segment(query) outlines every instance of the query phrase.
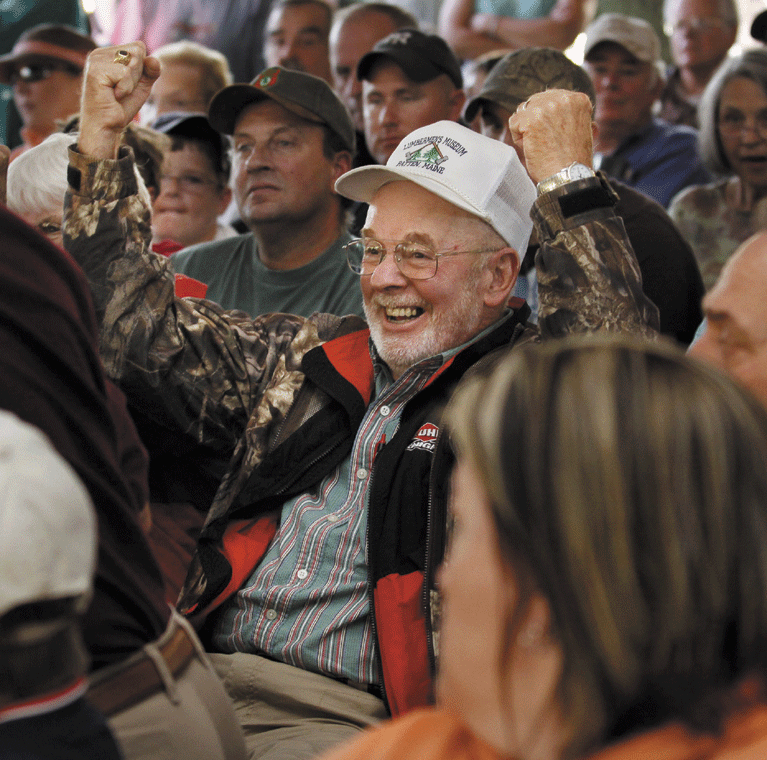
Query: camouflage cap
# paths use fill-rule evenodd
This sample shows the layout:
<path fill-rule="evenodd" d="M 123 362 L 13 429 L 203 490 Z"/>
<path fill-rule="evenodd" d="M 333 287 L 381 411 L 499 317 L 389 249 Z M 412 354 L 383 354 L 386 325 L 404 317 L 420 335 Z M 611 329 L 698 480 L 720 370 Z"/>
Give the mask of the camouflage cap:
<path fill-rule="evenodd" d="M 527 48 L 507 54 L 492 68 L 479 93 L 467 103 L 464 114 L 465 121 L 471 122 L 480 110 L 484 102 L 494 103 L 512 112 L 533 94 L 550 89 L 561 89 L 585 93 L 594 103 L 595 97 L 593 85 L 587 73 L 559 51 L 549 48 Z"/>
<path fill-rule="evenodd" d="M 225 87 L 216 94 L 208 108 L 208 121 L 212 127 L 223 134 L 232 135 L 241 112 L 249 105 L 268 99 L 272 99 L 287 109 L 309 121 L 326 125 L 341 139 L 346 149 L 353 153 L 355 149 L 355 131 L 351 117 L 346 107 L 325 81 L 310 74 L 276 66 L 265 70 L 248 84 L 235 84 Z"/>

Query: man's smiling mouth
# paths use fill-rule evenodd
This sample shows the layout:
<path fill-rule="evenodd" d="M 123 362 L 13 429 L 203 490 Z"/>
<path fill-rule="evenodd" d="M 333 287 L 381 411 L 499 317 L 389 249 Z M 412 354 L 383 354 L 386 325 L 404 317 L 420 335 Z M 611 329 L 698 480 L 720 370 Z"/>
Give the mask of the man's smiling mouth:
<path fill-rule="evenodd" d="M 424 310 L 420 307 L 390 307 L 385 310 L 387 321 L 402 322 L 414 319 L 421 315 Z"/>

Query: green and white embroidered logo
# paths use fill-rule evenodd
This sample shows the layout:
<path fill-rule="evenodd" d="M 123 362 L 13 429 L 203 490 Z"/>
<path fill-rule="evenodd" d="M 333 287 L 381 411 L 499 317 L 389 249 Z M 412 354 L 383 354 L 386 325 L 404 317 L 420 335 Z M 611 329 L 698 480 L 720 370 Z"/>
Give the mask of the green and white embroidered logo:
<path fill-rule="evenodd" d="M 448 157 L 443 154 L 435 142 L 431 142 L 426 145 L 420 147 L 413 151 L 405 153 L 405 159 L 409 162 L 416 164 L 438 166 L 445 162 Z"/>
<path fill-rule="evenodd" d="M 258 80 L 255 84 L 256 87 L 263 89 L 270 88 L 276 84 L 280 70 L 276 67 L 272 67 L 262 72 Z"/>
<path fill-rule="evenodd" d="M 412 139 L 400 146 L 390 160 L 397 166 L 424 170 L 440 174 L 444 173 L 446 168 L 445 163 L 451 158 L 463 158 L 468 152 L 466 148 L 456 140 L 444 135 L 433 134 Z M 458 166 L 452 166 L 453 162 L 450 162 L 451 170 L 458 170 Z"/>

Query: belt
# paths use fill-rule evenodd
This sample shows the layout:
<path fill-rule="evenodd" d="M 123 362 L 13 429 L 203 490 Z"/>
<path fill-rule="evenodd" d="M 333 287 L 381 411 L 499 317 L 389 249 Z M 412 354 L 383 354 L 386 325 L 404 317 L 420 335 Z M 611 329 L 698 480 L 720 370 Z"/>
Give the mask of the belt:
<path fill-rule="evenodd" d="M 123 666 L 118 665 L 108 673 L 96 673 L 87 692 L 88 701 L 106 717 L 110 716 L 128 708 L 161 691 L 166 687 L 155 663 L 143 649 L 129 658 Z M 172 675 L 179 675 L 189 664 L 197 652 L 197 648 L 184 627 L 177 624 L 175 630 L 170 630 L 165 641 L 160 644 L 165 635 L 157 642 L 156 647 Z"/>

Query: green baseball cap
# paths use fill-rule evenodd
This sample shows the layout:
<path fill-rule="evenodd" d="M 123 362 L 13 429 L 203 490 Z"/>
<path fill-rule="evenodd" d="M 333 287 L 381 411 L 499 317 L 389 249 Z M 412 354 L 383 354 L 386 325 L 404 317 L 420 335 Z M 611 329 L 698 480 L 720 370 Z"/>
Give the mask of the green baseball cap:
<path fill-rule="evenodd" d="M 225 87 L 216 94 L 209 107 L 208 120 L 213 128 L 224 134 L 232 135 L 241 112 L 248 106 L 270 98 L 306 120 L 325 125 L 340 137 L 345 147 L 353 153 L 355 149 L 355 130 L 350 114 L 343 103 L 324 80 L 309 74 L 280 67 L 271 67 L 260 74 L 249 84 L 240 83 Z"/>

